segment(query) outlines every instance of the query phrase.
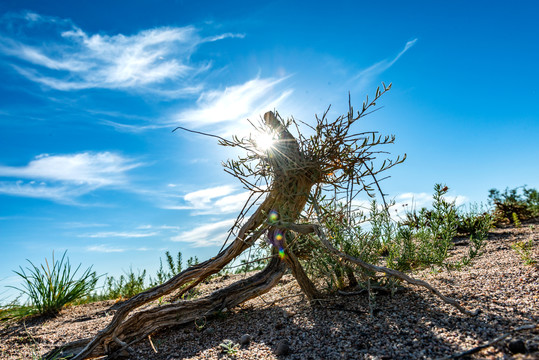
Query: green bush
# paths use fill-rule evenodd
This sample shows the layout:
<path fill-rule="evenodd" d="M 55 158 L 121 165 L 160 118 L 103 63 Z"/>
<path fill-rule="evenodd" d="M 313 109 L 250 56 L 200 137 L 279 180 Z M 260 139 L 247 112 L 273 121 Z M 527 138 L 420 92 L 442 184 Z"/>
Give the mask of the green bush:
<path fill-rule="evenodd" d="M 68 304 L 90 295 L 94 289 L 98 279 L 95 272 L 92 272 L 91 267 L 85 270 L 80 277 L 76 278 L 76 274 L 80 268 L 81 264 L 73 271 L 68 258 L 66 258 L 66 250 L 60 260 L 55 260 L 53 251 L 52 258 L 52 268 L 45 258 L 45 265 L 36 266 L 29 260 L 27 260 L 31 266 L 24 269 L 20 266 L 20 271 L 13 271 L 24 280 L 23 288 L 13 287 L 28 296 L 31 307 L 35 309 L 37 313 L 45 315 L 54 315 L 58 313 L 64 305 Z"/>
<path fill-rule="evenodd" d="M 384 264 L 391 268 L 404 271 L 434 265 L 449 267 L 459 267 L 469 264 L 474 257 L 479 256 L 492 223 L 492 216 L 487 212 L 481 212 L 477 206 L 471 206 L 468 211 L 458 209 L 454 203 L 446 199 L 448 187 L 437 183 L 434 188 L 432 209 L 425 208 L 407 213 L 405 219 L 399 222 L 392 219 L 388 211 L 372 200 L 368 215 L 358 212 L 352 213 L 342 204 L 320 202 L 324 227 L 333 246 L 351 255 L 371 264 Z M 297 239 L 288 239 L 288 243 L 301 260 L 306 272 L 313 278 L 325 280 L 327 290 L 337 290 L 360 283 L 364 286 L 374 274 L 369 274 L 351 267 L 346 263 L 327 254 L 317 243 L 317 239 L 312 236 L 301 236 Z M 456 262 L 448 263 L 449 250 L 454 246 L 456 235 L 469 236 L 469 253 Z M 379 285 L 388 279 L 379 279 L 375 282 Z"/>
<path fill-rule="evenodd" d="M 327 230 L 328 240 L 337 248 L 366 262 L 377 263 L 380 258 L 379 254 L 382 243 L 369 231 L 364 231 L 360 226 L 365 220 L 365 216 L 360 212 L 351 214 L 351 219 L 347 215 L 347 209 L 341 204 L 321 202 L 320 209 L 323 213 L 324 225 Z M 345 262 L 330 255 L 318 244 L 318 239 L 311 235 L 300 236 L 296 239 L 287 239 L 294 252 L 298 254 L 306 272 L 312 277 L 323 281 L 328 291 L 339 290 L 349 286 L 356 286 L 359 281 L 355 275 L 359 275 L 360 280 L 366 280 L 369 275 L 362 272 L 355 272 L 353 268 Z M 373 203 L 372 208 L 376 209 L 376 203 Z"/>
<path fill-rule="evenodd" d="M 539 192 L 535 189 L 529 189 L 524 186 L 511 189 L 506 188 L 503 193 L 496 189 L 489 189 L 489 200 L 494 206 L 493 217 L 494 215 L 494 224 L 498 226 L 502 225 L 513 224 L 517 226 L 523 221 L 539 216 Z"/>

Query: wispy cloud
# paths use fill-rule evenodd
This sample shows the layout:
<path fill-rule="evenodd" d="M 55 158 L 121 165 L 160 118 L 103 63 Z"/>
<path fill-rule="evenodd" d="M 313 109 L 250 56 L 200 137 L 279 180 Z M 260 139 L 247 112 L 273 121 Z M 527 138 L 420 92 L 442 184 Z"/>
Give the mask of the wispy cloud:
<path fill-rule="evenodd" d="M 161 225 L 154 225 L 146 224 L 148 225 L 143 225 L 137 226 L 136 230 L 137 229 L 147 230 L 151 229 L 166 230 L 179 230 L 180 228 L 179 226 Z"/>
<path fill-rule="evenodd" d="M 17 180 L 0 181 L 0 193 L 18 196 L 48 199 L 63 202 L 69 202 L 82 195 L 103 187 L 116 187 L 128 184 L 127 171 L 143 165 L 121 155 L 108 152 L 97 153 L 85 152 L 76 154 L 60 155 L 41 154 L 24 166 L 6 166 L 0 165 L 0 178 L 13 178 Z M 20 178 L 28 180 L 23 182 Z"/>
<path fill-rule="evenodd" d="M 359 79 L 359 87 L 362 87 L 369 83 L 375 77 L 379 75 L 384 72 L 395 64 L 410 48 L 414 46 L 418 39 L 416 38 L 407 42 L 402 50 L 392 59 L 385 59 L 376 63 L 361 71 L 354 77 L 353 76 L 352 81 L 357 82 Z"/>
<path fill-rule="evenodd" d="M 85 250 L 90 252 L 111 253 L 118 253 L 125 252 L 127 249 L 115 247 L 111 247 L 110 245 L 102 245 L 87 246 Z"/>
<path fill-rule="evenodd" d="M 240 85 L 227 87 L 223 90 L 213 90 L 202 93 L 198 99 L 196 107 L 180 112 L 175 121 L 194 127 L 201 127 L 212 124 L 218 124 L 226 123 L 245 127 L 245 121 L 238 125 L 238 122 L 250 118 L 253 120 L 258 119 L 261 114 L 276 107 L 294 91 L 290 89 L 277 90 L 277 86 L 284 81 L 288 77 L 274 78 L 263 78 L 257 77 Z"/>
<path fill-rule="evenodd" d="M 191 244 L 194 247 L 202 247 L 222 245 L 226 238 L 229 229 L 233 226 L 235 219 L 229 219 L 213 223 L 201 225 L 191 230 L 183 232 L 178 235 L 171 238 L 172 241 L 183 242 Z"/>
<path fill-rule="evenodd" d="M 154 236 L 159 235 L 159 232 L 96 232 L 98 233 L 83 234 L 79 234 L 78 237 L 89 238 L 139 238 L 150 237 Z"/>
<path fill-rule="evenodd" d="M 110 226 L 109 224 L 97 223 L 93 223 L 73 222 L 65 222 L 67 223 L 60 224 L 61 227 L 71 229 L 90 228 L 101 227 L 105 227 Z"/>
<path fill-rule="evenodd" d="M 124 89 L 139 89 L 150 90 L 169 97 L 177 97 L 200 92 L 200 84 L 192 81 L 196 76 L 208 70 L 211 66 L 210 62 L 193 63 L 191 56 L 200 44 L 243 35 L 228 33 L 207 37 L 202 37 L 199 30 L 193 26 L 179 27 L 162 27 L 144 30 L 132 35 L 116 34 L 112 35 L 100 34 L 89 34 L 68 20 L 31 13 L 4 16 L 3 21 L 8 24 L 2 27 L 0 35 L 0 53 L 18 61 L 11 66 L 18 72 L 30 80 L 54 89 L 63 91 L 93 88 Z"/>
<path fill-rule="evenodd" d="M 38 156 L 27 165 L 19 167 L 0 166 L 0 177 L 17 177 L 72 182 L 97 186 L 104 186 L 125 183 L 126 179 L 125 172 L 141 165 L 142 165 L 120 155 L 109 152 L 92 153 L 88 152 L 65 155 L 55 155 L 43 154 Z"/>
<path fill-rule="evenodd" d="M 44 182 L 36 182 L 34 181 L 26 182 L 18 180 L 20 181 L 0 181 L 0 194 L 3 194 L 12 196 L 34 198 L 44 199 L 67 204 L 76 204 L 75 198 L 76 198 L 90 191 L 89 189 L 77 186 L 51 185 Z"/>
<path fill-rule="evenodd" d="M 162 206 L 162 208 L 174 210 L 191 210 L 193 215 L 197 215 L 220 214 L 236 212 L 240 211 L 247 200 L 249 196 L 249 192 L 237 189 L 236 187 L 227 185 L 213 187 L 207 188 L 184 194 L 182 203 L 168 203 Z"/>

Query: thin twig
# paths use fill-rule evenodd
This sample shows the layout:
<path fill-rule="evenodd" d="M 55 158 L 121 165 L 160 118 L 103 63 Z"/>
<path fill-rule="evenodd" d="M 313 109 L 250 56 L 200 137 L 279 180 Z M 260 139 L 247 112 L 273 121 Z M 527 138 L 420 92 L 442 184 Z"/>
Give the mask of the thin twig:
<path fill-rule="evenodd" d="M 179 129 L 193 133 L 216 138 L 220 140 L 224 143 L 230 146 L 236 146 L 244 149 L 248 151 L 249 151 L 253 150 L 246 147 L 245 147 L 240 144 L 232 142 L 231 141 L 217 135 L 202 132 L 193 130 L 179 126 L 178 126 L 171 132 L 175 132 L 178 128 Z"/>
<path fill-rule="evenodd" d="M 473 348 L 466 351 L 449 356 L 441 359 L 455 359 L 459 358 L 476 353 L 483 349 L 491 346 L 503 340 L 514 333 L 525 330 L 529 330 L 539 328 L 539 323 L 534 324 L 530 324 L 521 326 L 510 331 L 486 343 Z"/>

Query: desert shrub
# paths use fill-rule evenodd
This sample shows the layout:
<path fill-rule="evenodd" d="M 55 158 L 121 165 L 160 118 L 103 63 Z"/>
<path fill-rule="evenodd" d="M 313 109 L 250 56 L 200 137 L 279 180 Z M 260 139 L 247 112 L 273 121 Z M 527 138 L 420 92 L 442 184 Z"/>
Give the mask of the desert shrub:
<path fill-rule="evenodd" d="M 231 266 L 228 270 L 236 274 L 247 273 L 252 271 L 261 270 L 267 265 L 271 251 L 271 250 L 267 243 L 260 243 L 257 247 L 250 248 L 245 258 L 241 260 L 239 265 L 235 265 Z"/>
<path fill-rule="evenodd" d="M 136 274 L 130 267 L 130 270 L 123 275 L 122 275 L 117 279 L 111 276 L 107 276 L 105 282 L 105 288 L 101 299 L 112 299 L 129 298 L 145 290 L 146 288 L 145 284 L 146 270 L 140 271 L 139 269 Z"/>
<path fill-rule="evenodd" d="M 379 253 L 382 246 L 377 235 L 373 236 L 371 231 L 364 230 L 361 225 L 366 222 L 366 216 L 361 212 L 349 212 L 344 205 L 321 201 L 320 206 L 324 216 L 323 222 L 328 234 L 328 240 L 337 248 L 353 256 L 370 263 L 377 263 L 380 257 Z M 355 286 L 359 283 L 356 274 L 364 281 L 370 275 L 361 271 L 357 271 L 345 262 L 330 255 L 321 248 L 317 239 L 311 235 L 299 236 L 295 239 L 289 240 L 294 252 L 298 254 L 307 273 L 312 277 L 323 281 L 327 291 L 343 289 L 348 286 Z M 376 203 L 373 202 L 372 208 L 377 209 Z M 370 214 L 371 218 L 379 214 Z M 383 223 L 379 222 L 381 227 Z"/>
<path fill-rule="evenodd" d="M 166 271 L 163 265 L 163 259 L 160 257 L 160 266 L 156 273 L 155 277 L 149 276 L 147 281 L 147 273 L 146 269 L 135 271 L 131 268 L 118 278 L 111 276 L 106 277 L 101 293 L 92 295 L 92 300 L 122 299 L 126 299 L 155 286 L 162 284 L 181 272 L 183 268 L 182 253 L 178 251 L 175 260 L 168 250 L 165 255 Z M 198 257 L 192 257 L 188 259 L 188 266 L 198 263 Z"/>
<path fill-rule="evenodd" d="M 517 226 L 523 221 L 539 216 L 539 192 L 535 189 L 529 189 L 524 186 L 511 189 L 507 188 L 502 192 L 496 189 L 489 189 L 489 200 L 494 206 L 493 214 L 494 218 L 494 224 L 498 226 L 506 225 L 511 223 Z"/>
<path fill-rule="evenodd" d="M 329 241 L 338 249 L 371 264 L 384 264 L 391 268 L 404 271 L 433 265 L 456 268 L 469 264 L 474 257 L 479 256 L 492 222 L 492 216 L 476 206 L 470 206 L 469 210 L 458 209 L 453 201 L 449 201 L 446 197 L 449 187 L 437 183 L 434 188 L 433 203 L 430 209 L 425 208 L 407 213 L 402 221 L 392 219 L 388 210 L 375 201 L 371 202 L 370 210 L 366 215 L 361 212 L 351 212 L 344 204 L 327 203 L 321 202 L 323 213 L 323 224 L 326 229 Z M 318 240 L 310 236 L 301 236 L 296 239 L 288 239 L 288 243 L 299 256 L 306 271 L 312 278 L 323 279 L 328 290 L 335 290 L 360 283 L 364 285 L 373 275 L 351 267 L 346 263 L 327 254 L 316 244 Z M 469 250 L 467 255 L 455 262 L 448 263 L 449 251 L 454 245 L 456 235 L 469 236 Z"/>
<path fill-rule="evenodd" d="M 408 270 L 415 267 L 433 264 L 442 265 L 448 256 L 448 251 L 453 245 L 453 240 L 456 235 L 459 224 L 458 211 L 454 202 L 448 201 L 445 197 L 449 188 L 441 184 L 435 184 L 434 189 L 432 211 L 425 208 L 407 213 L 405 219 L 397 225 L 397 229 L 388 259 L 388 266 L 401 270 Z"/>
<path fill-rule="evenodd" d="M 492 214 L 488 211 L 484 211 L 476 205 L 471 205 L 468 211 L 460 211 L 458 215 L 459 221 L 457 231 L 458 235 L 469 236 L 477 239 L 481 238 L 482 239 L 486 238 L 489 231 L 492 228 L 493 218 Z"/>
<path fill-rule="evenodd" d="M 93 272 L 91 267 L 85 270 L 80 277 L 76 277 L 81 265 L 80 263 L 73 271 L 68 258 L 66 256 L 67 250 L 63 255 L 60 260 L 55 260 L 53 251 L 51 266 L 46 258 L 45 265 L 36 266 L 28 259 L 30 266 L 25 269 L 20 266 L 20 271 L 13 271 L 23 279 L 23 284 L 21 288 L 17 287 L 12 287 L 18 290 L 23 294 L 27 295 L 31 306 L 37 313 L 45 315 L 53 315 L 58 313 L 64 305 L 71 303 L 90 295 L 94 289 L 98 279 L 95 272 Z"/>

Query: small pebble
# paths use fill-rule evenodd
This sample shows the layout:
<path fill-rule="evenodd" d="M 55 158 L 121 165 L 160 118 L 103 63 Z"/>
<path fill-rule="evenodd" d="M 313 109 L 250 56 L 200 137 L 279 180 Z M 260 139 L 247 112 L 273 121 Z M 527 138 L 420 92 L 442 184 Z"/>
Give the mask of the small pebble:
<path fill-rule="evenodd" d="M 289 354 L 291 349 L 289 344 L 288 341 L 284 340 L 280 342 L 279 342 L 277 346 L 276 353 L 277 356 L 280 356 Z"/>
<path fill-rule="evenodd" d="M 525 344 L 522 340 L 518 339 L 513 339 L 515 340 L 511 340 L 508 345 L 509 350 L 514 354 L 521 353 L 526 353 L 526 348 Z"/>
<path fill-rule="evenodd" d="M 247 345 L 251 342 L 252 338 L 252 336 L 248 334 L 244 334 L 240 339 L 240 344 L 243 345 Z"/>

